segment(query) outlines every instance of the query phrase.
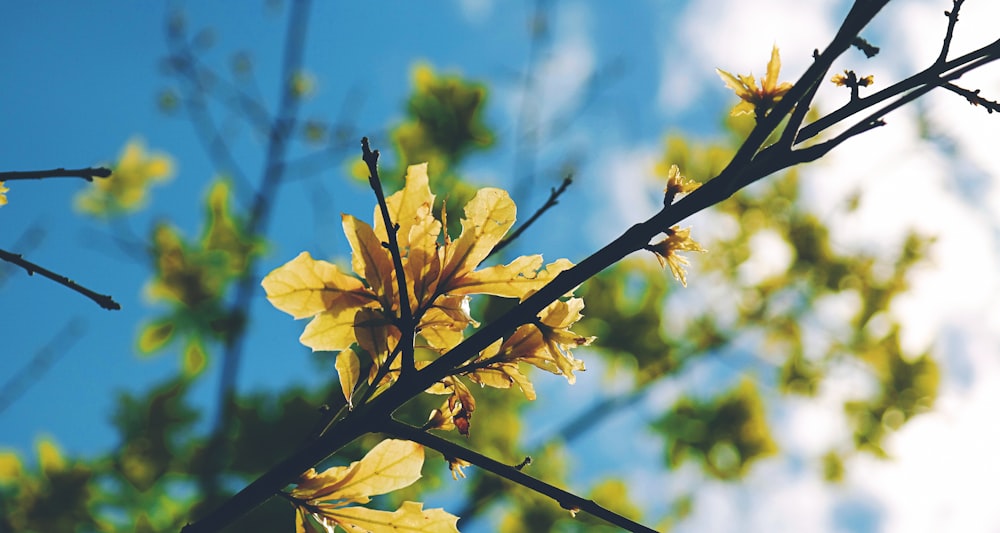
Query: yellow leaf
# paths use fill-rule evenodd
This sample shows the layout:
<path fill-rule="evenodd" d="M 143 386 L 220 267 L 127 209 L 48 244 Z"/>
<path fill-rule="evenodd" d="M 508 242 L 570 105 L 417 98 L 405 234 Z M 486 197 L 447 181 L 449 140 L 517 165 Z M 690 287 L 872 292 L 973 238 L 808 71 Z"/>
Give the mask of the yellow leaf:
<path fill-rule="evenodd" d="M 159 152 L 148 153 L 143 142 L 136 137 L 128 141 L 121 154 L 117 163 L 112 166 L 112 175 L 106 179 L 96 180 L 86 189 L 75 198 L 77 208 L 87 213 L 99 216 L 109 216 L 135 210 L 143 206 L 147 200 L 148 188 L 153 184 L 172 177 L 174 164 L 170 157 Z"/>
<path fill-rule="evenodd" d="M 441 267 L 441 258 L 438 252 L 437 240 L 440 235 L 442 224 L 429 215 L 419 223 L 412 226 L 409 232 L 409 248 L 404 263 L 412 309 L 418 309 L 424 306 L 435 294 L 438 284 Z"/>
<path fill-rule="evenodd" d="M 353 324 L 354 330 L 354 336 L 360 346 L 372 356 L 377 363 L 381 362 L 381 357 L 386 356 L 395 348 L 401 336 L 399 329 L 380 312 L 374 309 L 366 308 L 361 310 L 355 315 Z"/>
<path fill-rule="evenodd" d="M 483 386 L 487 386 L 500 389 L 505 389 L 509 388 L 516 383 L 528 400 L 536 400 L 536 395 L 533 386 L 526 376 L 520 371 L 516 363 L 508 362 L 506 363 L 498 363 L 475 371 L 468 374 L 468 377 L 473 381 Z"/>
<path fill-rule="evenodd" d="M 18 477 L 22 474 L 23 467 L 17 454 L 10 451 L 4 451 L 0 453 L 0 484 L 4 484 L 16 481 Z"/>
<path fill-rule="evenodd" d="M 388 251 L 382 247 L 382 242 L 375 234 L 372 228 L 366 223 L 350 215 L 342 215 L 344 230 L 352 249 L 352 269 L 366 280 L 372 289 L 385 305 L 394 302 L 393 263 Z"/>
<path fill-rule="evenodd" d="M 261 283 L 272 305 L 298 319 L 309 317 L 324 312 L 336 314 L 345 309 L 360 307 L 372 303 L 375 297 L 373 293 L 365 288 L 363 283 L 352 276 L 340 272 L 337 266 L 325 261 L 314 260 L 308 252 L 302 252 L 294 259 L 269 273 Z"/>
<path fill-rule="evenodd" d="M 383 494 L 408 486 L 421 477 L 420 471 L 424 460 L 424 451 L 421 445 L 409 441 L 388 439 L 379 443 L 360 460 L 346 467 L 333 467 L 317 475 L 312 468 L 301 477 L 296 488 L 291 491 L 293 497 L 314 501 L 338 500 L 365 503 L 370 500 L 370 496 Z"/>
<path fill-rule="evenodd" d="M 458 296 L 446 295 L 435 300 L 435 304 L 422 316 L 419 326 L 420 334 L 432 348 L 442 353 L 458 345 L 464 338 L 463 332 L 468 325 L 478 326 L 477 322 L 473 320 L 469 314 L 468 296 Z"/>
<path fill-rule="evenodd" d="M 207 356 L 201 343 L 198 339 L 189 342 L 184 351 L 182 365 L 183 372 L 186 377 L 193 377 L 200 373 L 205 367 L 207 363 Z"/>
<path fill-rule="evenodd" d="M 314 317 L 306 327 L 299 339 L 301 343 L 315 351 L 339 351 L 349 348 L 356 340 L 354 329 L 355 316 L 358 310 L 347 308 L 338 313 L 322 313 Z"/>
<path fill-rule="evenodd" d="M 5 187 L 3 181 L 0 181 L 0 206 L 6 205 L 8 202 L 6 195 L 10 188 Z"/>
<path fill-rule="evenodd" d="M 519 257 L 506 265 L 498 265 L 471 272 L 448 284 L 447 289 L 448 294 L 487 294 L 505 297 L 519 297 L 527 292 L 536 290 L 547 281 L 538 281 L 536 274 L 542 263 L 542 255 L 536 255 Z"/>
<path fill-rule="evenodd" d="M 372 533 L 418 532 L 425 533 L 458 533 L 457 525 L 458 517 L 440 509 L 423 509 L 421 502 L 403 502 L 400 508 L 394 512 L 375 510 L 357 506 L 347 507 L 338 507 L 323 505 L 318 506 L 322 515 L 329 518 L 348 531 L 364 531 Z"/>
<path fill-rule="evenodd" d="M 485 188 L 479 190 L 465 207 L 465 217 L 462 221 L 462 232 L 459 238 L 444 248 L 444 257 L 441 275 L 442 282 L 446 287 L 448 281 L 461 277 L 470 272 L 485 259 L 514 223 L 516 216 L 516 207 L 506 191 L 494 188 Z"/>
<path fill-rule="evenodd" d="M 149 354 L 159 350 L 165 346 L 171 339 L 175 329 L 174 323 L 169 320 L 162 320 L 147 324 L 143 327 L 139 337 L 138 344 L 139 351 L 145 354 Z"/>
<path fill-rule="evenodd" d="M 409 166 L 406 173 L 404 188 L 386 198 L 386 202 L 392 223 L 400 225 L 396 237 L 401 250 L 407 249 L 410 245 L 410 235 L 412 227 L 425 224 L 428 218 L 433 219 L 432 212 L 434 197 L 430 190 L 427 169 L 427 162 Z M 376 206 L 374 218 L 375 222 L 374 231 L 376 236 L 383 242 L 388 242 L 385 225 L 380 211 Z"/>
<path fill-rule="evenodd" d="M 296 507 L 296 533 L 336 533 L 336 523 L 327 520 L 322 517 L 313 515 L 310 511 L 303 507 Z M 315 520 L 310 520 L 310 515 L 314 516 Z"/>
<path fill-rule="evenodd" d="M 353 405 L 352 398 L 354 389 L 359 379 L 360 371 L 360 362 L 357 356 L 353 350 L 348 349 L 340 352 L 336 359 L 335 367 L 338 373 L 340 384 L 349 408 L 353 409 Z"/>
<path fill-rule="evenodd" d="M 582 317 L 583 299 L 573 298 L 567 301 L 555 301 L 541 311 L 539 323 L 521 325 L 502 346 L 501 352 L 505 361 L 523 361 L 551 373 L 565 376 L 570 384 L 575 383 L 575 371 L 586 370 L 583 361 L 573 358 L 572 348 L 589 345 L 596 338 L 580 336 L 568 329 Z"/>
<path fill-rule="evenodd" d="M 51 472 L 61 470 L 65 468 L 65 461 L 57 445 L 51 439 L 43 438 L 37 443 L 37 451 L 39 459 L 39 463 L 43 472 Z"/>

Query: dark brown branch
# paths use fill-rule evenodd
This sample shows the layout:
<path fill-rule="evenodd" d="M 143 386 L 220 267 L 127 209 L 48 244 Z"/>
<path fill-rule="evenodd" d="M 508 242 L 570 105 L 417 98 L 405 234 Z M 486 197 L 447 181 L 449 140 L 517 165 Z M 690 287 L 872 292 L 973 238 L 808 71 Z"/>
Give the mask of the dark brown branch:
<path fill-rule="evenodd" d="M 54 272 L 34 263 L 24 259 L 20 254 L 16 254 L 0 249 L 0 259 L 9 262 L 22 268 L 27 272 L 29 276 L 36 273 L 56 282 L 91 299 L 101 307 L 108 310 L 120 310 L 121 306 L 111 296 L 100 294 L 87 288 L 60 274 Z"/>
<path fill-rule="evenodd" d="M 859 36 L 852 39 L 852 46 L 863 52 L 867 58 L 871 58 L 875 56 L 879 53 L 880 49 L 879 47 L 873 45 L 865 39 Z"/>
<path fill-rule="evenodd" d="M 371 151 L 367 137 L 363 137 L 361 141 L 363 156 L 363 160 L 369 169 L 369 183 L 376 196 L 388 239 L 387 247 L 392 258 L 397 280 L 397 288 L 399 296 L 401 338 L 400 343 L 402 347 L 400 379 L 406 379 L 415 371 L 414 332 L 416 325 L 413 319 L 413 312 L 410 306 L 405 271 L 402 264 L 401 252 L 398 243 L 397 234 L 399 227 L 391 219 L 378 172 L 378 150 Z M 387 368 L 391 364 L 392 360 L 388 359 L 385 364 Z"/>
<path fill-rule="evenodd" d="M 521 225 L 510 235 L 499 242 L 490 252 L 487 257 L 491 256 L 498 252 L 516 239 L 548 210 L 558 204 L 558 199 L 567 189 L 572 182 L 572 175 L 566 177 L 558 188 L 553 188 L 547 201 L 527 220 Z"/>
<path fill-rule="evenodd" d="M 520 466 L 505 464 L 415 427 L 395 420 L 390 419 L 380 428 L 381 432 L 393 437 L 412 441 L 442 453 L 444 456 L 463 460 L 552 499 L 563 508 L 572 512 L 583 511 L 616 526 L 632 532 L 641 532 L 656 533 L 653 529 L 647 527 L 601 506 L 592 500 L 586 499 L 525 474 L 522 469 L 526 461 L 522 462 Z"/>
<path fill-rule="evenodd" d="M 943 84 L 943 88 L 944 88 L 962 96 L 966 98 L 969 103 L 974 106 L 982 106 L 991 114 L 995 111 L 1000 111 L 1000 102 L 996 101 L 992 101 L 980 96 L 980 90 L 978 89 L 974 91 L 963 88 L 951 83 Z"/>
<path fill-rule="evenodd" d="M 950 61 L 934 65 L 912 76 L 874 94 L 851 102 L 842 107 L 803 127 L 797 137 L 798 144 L 812 138 L 849 117 L 909 91 L 940 79 L 950 80 L 955 79 L 952 75 L 956 69 L 961 69 L 962 74 L 970 69 L 963 68 L 971 65 L 977 68 L 990 61 L 1000 58 L 1000 39 L 990 44 Z"/>
<path fill-rule="evenodd" d="M 111 170 L 103 167 L 92 168 L 70 169 L 60 168 L 48 170 L 30 171 L 14 171 L 0 172 L 0 181 L 5 181 L 56 178 L 80 178 L 91 182 L 95 177 L 100 178 L 107 178 L 112 174 Z"/>
<path fill-rule="evenodd" d="M 942 42 L 942 46 L 935 64 L 942 64 L 947 60 L 947 56 L 953 38 L 954 30 L 958 20 L 958 15 L 964 0 L 953 0 L 953 8 L 949 11 L 945 11 L 944 14 L 948 19 L 948 23 L 945 35 Z"/>

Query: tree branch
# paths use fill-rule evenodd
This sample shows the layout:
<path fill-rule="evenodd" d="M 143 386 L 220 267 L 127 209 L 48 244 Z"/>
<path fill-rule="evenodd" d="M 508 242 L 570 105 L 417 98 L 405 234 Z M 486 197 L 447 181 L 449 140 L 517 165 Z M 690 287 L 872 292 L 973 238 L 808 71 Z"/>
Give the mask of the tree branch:
<path fill-rule="evenodd" d="M 553 188 L 547 201 L 527 220 L 521 225 L 509 236 L 500 241 L 486 257 L 492 256 L 508 245 L 516 239 L 548 210 L 558 204 L 558 199 L 567 189 L 572 182 L 572 175 L 566 177 L 558 188 Z"/>
<path fill-rule="evenodd" d="M 70 169 L 60 168 L 48 170 L 30 171 L 12 171 L 0 172 L 0 181 L 10 181 L 19 180 L 57 178 L 80 178 L 89 182 L 96 178 L 107 178 L 112 174 L 111 170 L 103 167 L 92 168 Z"/>
<path fill-rule="evenodd" d="M 54 272 L 34 263 L 24 259 L 20 254 L 16 254 L 0 249 L 0 259 L 9 262 L 22 268 L 27 272 L 29 276 L 36 273 L 56 282 L 91 299 L 101 307 L 108 310 L 120 310 L 121 306 L 111 296 L 100 294 L 87 288 L 60 274 Z"/>
<path fill-rule="evenodd" d="M 654 530 L 607 509 L 592 500 L 583 498 L 528 475 L 515 466 L 505 464 L 415 427 L 389 418 L 377 429 L 390 436 L 412 441 L 440 452 L 446 457 L 461 459 L 552 499 L 563 508 L 571 512 L 584 511 L 611 524 L 632 532 L 656 533 Z"/>
<path fill-rule="evenodd" d="M 413 320 L 413 312 L 410 306 L 405 271 L 402 264 L 402 260 L 397 237 L 398 226 L 391 219 L 378 172 L 378 150 L 371 151 L 367 137 L 363 137 L 361 141 L 363 155 L 363 159 L 369 170 L 369 183 L 376 196 L 388 239 L 387 247 L 392 258 L 397 280 L 397 288 L 399 296 L 400 320 L 399 328 L 401 332 L 401 368 L 400 379 L 406 379 L 415 371 L 414 332 L 416 325 Z M 385 364 L 389 366 L 393 360 L 388 359 Z"/>

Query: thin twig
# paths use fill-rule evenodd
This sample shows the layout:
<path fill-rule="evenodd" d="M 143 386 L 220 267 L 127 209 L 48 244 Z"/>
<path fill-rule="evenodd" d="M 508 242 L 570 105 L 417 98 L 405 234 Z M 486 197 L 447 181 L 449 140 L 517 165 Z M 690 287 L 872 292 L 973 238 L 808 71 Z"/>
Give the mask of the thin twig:
<path fill-rule="evenodd" d="M 957 23 L 960 9 L 965 0 L 953 0 L 953 8 L 949 11 L 944 12 L 945 16 L 948 17 L 948 23 L 945 35 L 943 39 L 941 50 L 935 64 L 942 64 L 946 61 L 947 57 L 953 37 L 954 29 Z"/>
<path fill-rule="evenodd" d="M 370 149 L 368 138 L 364 136 L 361 141 L 363 156 L 363 160 L 369 169 L 369 183 L 376 196 L 388 239 L 387 247 L 392 258 L 397 280 L 397 288 L 399 296 L 400 318 L 399 328 L 401 332 L 401 368 L 400 379 L 406 379 L 415 371 L 414 332 L 416 325 L 413 320 L 413 312 L 410 306 L 405 270 L 404 271 L 397 235 L 399 226 L 392 221 L 385 198 L 378 172 L 378 164 L 379 151 Z M 391 364 L 390 358 L 385 365 Z"/>
<path fill-rule="evenodd" d="M 980 96 L 980 89 L 974 91 L 960 87 L 952 83 L 945 83 L 942 87 L 966 98 L 969 103 L 974 106 L 982 106 L 991 114 L 995 111 L 1000 111 L 1000 102 L 996 101 L 992 101 Z"/>
<path fill-rule="evenodd" d="M 853 101 L 803 127 L 797 137 L 797 142 L 801 143 L 816 136 L 849 117 L 916 88 L 924 85 L 936 79 L 956 79 L 946 75 L 953 70 L 972 65 L 976 68 L 983 65 L 983 59 L 987 62 L 997 59 L 1000 55 L 1000 39 L 989 44 L 950 61 L 932 66 L 872 95 Z M 969 70 L 962 70 L 963 74 Z"/>
<path fill-rule="evenodd" d="M 40 266 L 23 258 L 20 254 L 13 253 L 0 249 L 0 259 L 21 267 L 27 272 L 29 276 L 37 273 L 91 299 L 101 307 L 108 310 L 120 310 L 121 306 L 111 296 L 100 294 L 85 287 L 62 275 Z"/>
<path fill-rule="evenodd" d="M 632 532 L 641 532 L 656 533 L 652 529 L 603 507 L 592 500 L 586 499 L 530 476 L 516 466 L 508 465 L 415 427 L 389 418 L 380 428 L 380 431 L 394 437 L 412 441 L 440 452 L 447 457 L 458 458 L 550 498 L 570 512 L 583 511 L 616 526 Z"/>
<path fill-rule="evenodd" d="M 499 242 L 489 253 L 487 257 L 491 256 L 499 251 L 508 245 L 516 239 L 548 210 L 558 204 L 558 199 L 567 189 L 572 182 L 572 175 L 566 177 L 558 188 L 553 188 L 547 201 L 527 220 L 521 225 L 510 235 Z"/>
<path fill-rule="evenodd" d="M 54 178 L 80 178 L 89 182 L 96 178 L 107 178 L 112 174 L 111 170 L 103 167 L 92 168 L 70 169 L 60 168 L 48 170 L 30 171 L 12 171 L 0 172 L 0 181 L 5 181 Z"/>

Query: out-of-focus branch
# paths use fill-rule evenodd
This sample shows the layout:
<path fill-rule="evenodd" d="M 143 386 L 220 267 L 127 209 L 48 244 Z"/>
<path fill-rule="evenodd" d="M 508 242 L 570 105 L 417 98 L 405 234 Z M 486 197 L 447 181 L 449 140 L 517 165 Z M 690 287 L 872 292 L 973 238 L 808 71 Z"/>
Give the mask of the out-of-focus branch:
<path fill-rule="evenodd" d="M 48 343 L 35 353 L 27 363 L 0 386 L 0 414 L 12 404 L 54 364 L 60 357 L 64 356 L 84 331 L 84 321 L 79 318 L 74 318 L 67 323 L 54 334 Z"/>
<path fill-rule="evenodd" d="M 296 0 L 291 3 L 285 38 L 279 104 L 270 128 L 261 181 L 255 193 L 246 224 L 246 233 L 252 237 L 266 233 L 273 204 L 285 173 L 285 157 L 292 133 L 296 124 L 299 100 L 294 93 L 292 78 L 301 69 L 309 18 L 310 0 Z M 219 491 L 219 477 L 227 451 L 226 443 L 235 413 L 234 396 L 245 337 L 244 326 L 248 320 L 252 300 L 258 287 L 259 278 L 256 271 L 256 259 L 251 256 L 242 275 L 236 284 L 232 303 L 229 307 L 229 313 L 236 325 L 227 329 L 223 343 L 224 347 L 218 392 L 218 407 L 208 447 L 210 454 L 202 481 L 202 488 L 207 498 L 216 497 Z"/>
<path fill-rule="evenodd" d="M 5 250 L 0 249 L 0 259 L 11 263 L 24 269 L 29 275 L 38 274 L 81 294 L 91 299 L 101 307 L 108 310 L 120 310 L 121 306 L 109 295 L 104 295 L 89 289 L 62 275 L 52 271 L 25 259 L 19 254 L 12 253 Z"/>

